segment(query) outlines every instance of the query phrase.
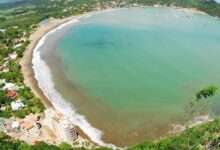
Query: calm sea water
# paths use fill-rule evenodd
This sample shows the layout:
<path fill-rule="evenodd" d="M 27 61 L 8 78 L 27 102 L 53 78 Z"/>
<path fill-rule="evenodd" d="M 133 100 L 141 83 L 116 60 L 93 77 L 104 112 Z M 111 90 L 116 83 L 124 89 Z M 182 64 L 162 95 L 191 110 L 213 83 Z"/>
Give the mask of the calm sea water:
<path fill-rule="evenodd" d="M 51 37 L 50 41 L 46 42 L 43 55 L 52 71 L 57 90 L 74 105 L 78 112 L 84 115 L 89 122 L 95 127 L 102 130 L 104 134 L 103 137 L 104 141 L 110 142 L 122 146 L 134 144 L 147 139 L 154 139 L 166 135 L 171 123 L 177 123 L 183 119 L 185 111 L 185 107 L 192 98 L 195 92 L 202 88 L 211 84 L 214 84 L 220 87 L 220 21 L 207 15 L 193 14 L 177 10 L 165 8 L 130 8 L 101 13 L 88 17 L 81 18 L 79 23 L 74 24 L 55 36 Z M 213 100 L 212 110 L 215 114 L 219 114 L 220 98 L 219 93 Z"/>

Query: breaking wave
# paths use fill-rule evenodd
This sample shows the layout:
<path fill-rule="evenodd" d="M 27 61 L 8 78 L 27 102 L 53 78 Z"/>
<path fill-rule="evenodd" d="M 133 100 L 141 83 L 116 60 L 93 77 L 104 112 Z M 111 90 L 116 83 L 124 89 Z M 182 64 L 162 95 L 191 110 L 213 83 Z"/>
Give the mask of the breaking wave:
<path fill-rule="evenodd" d="M 33 51 L 33 55 L 32 62 L 36 80 L 38 81 L 38 85 L 45 95 L 51 102 L 55 108 L 57 110 L 63 114 L 64 114 L 66 118 L 74 124 L 78 126 L 82 129 L 85 134 L 87 134 L 92 141 L 102 146 L 111 148 L 116 149 L 118 148 L 116 146 L 112 144 L 108 144 L 102 141 L 101 136 L 102 138 L 102 131 L 101 131 L 96 128 L 92 127 L 92 125 L 88 122 L 84 116 L 77 113 L 76 110 L 72 104 L 67 102 L 62 96 L 54 87 L 54 83 L 52 79 L 52 74 L 49 67 L 48 66 L 45 61 L 41 59 L 39 48 L 44 44 L 48 36 L 49 35 L 57 31 L 70 24 L 73 24 L 80 21 L 78 19 L 82 17 L 77 17 L 79 18 L 74 19 L 63 24 L 52 30 L 46 34 L 41 38 Z M 88 14 L 83 16 L 84 17 L 88 17 L 92 15 Z"/>

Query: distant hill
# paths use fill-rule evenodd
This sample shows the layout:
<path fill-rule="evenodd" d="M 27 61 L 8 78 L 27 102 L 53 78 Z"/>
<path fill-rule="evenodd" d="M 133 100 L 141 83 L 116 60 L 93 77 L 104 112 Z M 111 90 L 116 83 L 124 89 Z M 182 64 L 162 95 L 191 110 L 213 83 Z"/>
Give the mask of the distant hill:
<path fill-rule="evenodd" d="M 35 2 L 40 0 L 0 0 L 0 9 L 3 8 L 11 8 L 16 6 L 19 5 L 30 2 Z"/>
<path fill-rule="evenodd" d="M 3 4 L 16 2 L 21 1 L 26 1 L 24 0 L 0 0 L 0 4 Z"/>

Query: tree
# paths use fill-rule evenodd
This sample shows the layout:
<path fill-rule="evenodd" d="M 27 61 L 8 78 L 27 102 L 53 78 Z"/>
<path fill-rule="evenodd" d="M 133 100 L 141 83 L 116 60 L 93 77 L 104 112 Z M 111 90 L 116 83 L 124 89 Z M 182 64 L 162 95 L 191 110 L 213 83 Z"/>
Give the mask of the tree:
<path fill-rule="evenodd" d="M 23 142 L 19 145 L 18 150 L 32 150 L 31 146 L 26 143 Z"/>
<path fill-rule="evenodd" d="M 72 150 L 72 149 L 71 145 L 67 144 L 69 143 L 63 142 L 58 146 L 62 149 L 60 150 Z"/>
<path fill-rule="evenodd" d="M 191 102 L 190 100 L 190 104 L 189 108 L 186 113 L 187 113 L 187 117 L 186 115 L 188 121 L 193 118 L 196 114 L 201 112 L 208 107 L 211 101 L 207 99 L 213 97 L 216 93 L 218 89 L 216 86 L 212 85 L 210 86 L 209 86 L 199 91 L 195 94 L 195 100 L 194 98 Z M 203 105 L 202 106 L 198 104 L 201 104 L 203 101 Z"/>

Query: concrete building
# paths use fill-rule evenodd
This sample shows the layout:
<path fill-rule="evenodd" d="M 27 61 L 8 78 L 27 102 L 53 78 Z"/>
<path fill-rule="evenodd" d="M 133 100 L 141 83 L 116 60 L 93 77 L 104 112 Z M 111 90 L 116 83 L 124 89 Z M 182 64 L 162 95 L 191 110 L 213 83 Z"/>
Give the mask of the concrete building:
<path fill-rule="evenodd" d="M 77 139 L 78 135 L 75 127 L 71 122 L 64 118 L 64 116 L 53 109 L 52 108 L 50 109 L 45 110 L 45 123 L 55 134 L 60 141 L 58 142 L 62 142 L 64 141 L 71 144 Z"/>

